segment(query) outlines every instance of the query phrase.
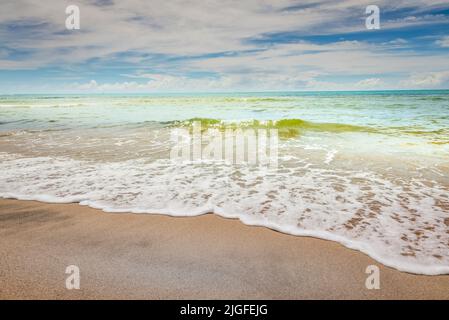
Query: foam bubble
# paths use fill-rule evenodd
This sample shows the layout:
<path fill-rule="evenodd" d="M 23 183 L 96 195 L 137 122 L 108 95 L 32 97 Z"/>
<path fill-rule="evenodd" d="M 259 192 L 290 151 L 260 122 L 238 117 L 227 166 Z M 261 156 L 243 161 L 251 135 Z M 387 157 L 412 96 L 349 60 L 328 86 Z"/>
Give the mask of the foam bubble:
<path fill-rule="evenodd" d="M 294 166 L 282 166 L 278 169 L 231 165 L 218 161 L 183 163 L 160 159 L 153 161 L 138 159 L 115 162 L 104 162 L 84 161 L 65 158 L 35 157 L 29 158 L 0 152 L 0 197 L 60 203 L 76 202 L 109 212 L 125 212 L 163 214 L 178 216 L 193 216 L 211 212 L 226 217 L 240 219 L 243 223 L 264 226 L 294 235 L 311 236 L 336 241 L 348 247 L 362 251 L 384 264 L 403 271 L 424 274 L 438 274 L 449 273 L 449 239 L 448 226 L 449 208 L 448 187 L 435 182 L 423 181 L 419 179 L 389 179 L 372 172 L 311 167 L 305 161 L 297 161 Z"/>

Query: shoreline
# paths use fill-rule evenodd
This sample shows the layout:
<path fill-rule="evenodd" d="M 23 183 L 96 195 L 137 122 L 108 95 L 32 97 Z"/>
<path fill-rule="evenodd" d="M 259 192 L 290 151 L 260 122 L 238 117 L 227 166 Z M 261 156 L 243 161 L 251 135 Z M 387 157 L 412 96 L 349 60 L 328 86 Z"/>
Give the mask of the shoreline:
<path fill-rule="evenodd" d="M 449 299 L 449 275 L 432 276 L 418 275 L 402 272 L 382 265 L 365 254 L 345 247 L 339 243 L 315 238 L 289 235 L 264 227 L 246 225 L 236 219 L 228 219 L 212 214 L 193 217 L 175 217 L 160 215 L 121 213 L 110 213 L 77 204 L 53 204 L 22 200 L 0 199 L 0 275 L 0 299 Z M 80 267 L 81 290 L 66 290 L 65 285 L 65 268 L 70 265 L 76 265 Z M 380 290 L 366 290 L 365 282 L 368 275 L 364 272 L 369 265 L 377 265 L 380 270 Z"/>

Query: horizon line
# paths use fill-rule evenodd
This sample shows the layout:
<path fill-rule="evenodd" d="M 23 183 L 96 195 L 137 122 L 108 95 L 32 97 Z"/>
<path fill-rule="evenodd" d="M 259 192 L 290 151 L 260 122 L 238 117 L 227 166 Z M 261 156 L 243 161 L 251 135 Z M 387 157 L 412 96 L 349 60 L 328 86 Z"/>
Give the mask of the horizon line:
<path fill-rule="evenodd" d="M 241 91 L 237 90 L 235 91 L 230 90 L 226 91 L 172 91 L 150 92 L 62 92 L 56 93 L 48 92 L 32 93 L 34 92 L 26 93 L 0 93 L 0 96 L 36 95 L 140 95 L 163 94 L 227 94 L 231 93 L 246 94 L 251 93 L 251 94 L 274 93 L 331 93 L 362 92 L 391 92 L 430 91 L 449 91 L 449 88 L 444 88 L 442 89 L 376 89 L 354 90 L 276 90 L 254 91 Z"/>

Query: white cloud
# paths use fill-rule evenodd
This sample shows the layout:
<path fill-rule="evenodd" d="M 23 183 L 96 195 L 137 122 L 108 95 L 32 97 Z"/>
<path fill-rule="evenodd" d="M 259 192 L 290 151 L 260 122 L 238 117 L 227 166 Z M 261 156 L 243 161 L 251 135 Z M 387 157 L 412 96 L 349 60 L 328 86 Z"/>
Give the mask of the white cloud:
<path fill-rule="evenodd" d="M 29 61 L 21 62 L 32 67 L 54 64 L 82 62 L 92 58 L 107 58 L 122 52 L 134 52 L 179 55 L 193 55 L 227 51 L 235 51 L 261 48 L 261 45 L 245 41 L 268 33 L 289 32 L 296 32 L 304 35 L 340 33 L 355 31 L 364 31 L 364 9 L 372 0 L 320 1 L 305 1 L 301 2 L 306 8 L 301 10 L 287 10 L 285 8 L 297 6 L 297 1 L 291 0 L 266 1 L 257 0 L 235 1 L 230 3 L 221 0 L 199 1 L 183 1 L 179 0 L 163 1 L 147 1 L 135 0 L 119 1 L 107 6 L 97 6 L 94 1 L 86 0 L 76 1 L 81 11 L 81 30 L 66 32 L 65 27 L 65 8 L 71 1 L 50 0 L 37 2 L 33 0 L 17 0 L 1 4 L 0 21 L 4 24 L 20 25 L 24 24 L 30 26 L 19 35 L 9 32 L 0 34 L 3 44 L 18 49 L 32 49 L 36 52 Z M 414 6 L 437 7 L 443 2 L 430 0 L 396 1 L 379 0 L 377 4 L 384 10 Z M 405 24 L 435 23 L 440 17 L 426 15 L 411 20 L 383 22 L 382 29 L 401 27 Z M 135 62 L 139 63 L 139 57 L 132 57 Z M 308 8 L 307 4 L 316 4 Z"/>
<path fill-rule="evenodd" d="M 349 82 L 343 83 L 339 83 L 317 80 L 315 74 L 306 72 L 302 74 L 292 75 L 268 75 L 255 79 L 238 74 L 218 78 L 200 79 L 194 79 L 181 76 L 175 76 L 155 74 L 145 74 L 142 78 L 151 79 L 145 82 L 130 81 L 110 83 L 99 83 L 94 80 L 80 84 L 78 83 L 69 85 L 66 89 L 74 90 L 78 92 L 129 92 L 138 93 L 161 92 L 183 92 L 234 91 L 237 89 L 244 91 L 297 90 L 355 90 L 378 89 L 386 84 L 379 78 L 369 78 L 355 83 Z"/>
<path fill-rule="evenodd" d="M 410 51 L 396 52 L 391 52 L 388 45 L 373 45 L 365 42 L 349 41 L 344 41 L 327 44 L 320 44 L 302 43 L 275 45 L 264 51 L 257 52 L 250 55 L 214 57 L 191 62 L 188 66 L 191 70 L 202 71 L 213 71 L 219 73 L 237 73 L 270 74 L 274 73 L 287 74 L 298 74 L 306 71 L 321 75 L 335 75 L 339 76 L 354 75 L 370 75 L 374 78 L 386 73 L 402 73 L 411 71 L 421 72 L 437 71 L 449 63 L 449 56 L 441 54 L 418 55 Z"/>
<path fill-rule="evenodd" d="M 380 86 L 384 85 L 383 81 L 381 79 L 377 78 L 369 78 L 360 81 L 355 84 L 355 87 L 363 89 L 373 88 L 377 88 Z"/>
<path fill-rule="evenodd" d="M 409 78 L 404 80 L 400 82 L 400 85 L 407 88 L 434 88 L 439 87 L 448 81 L 449 81 L 449 71 L 443 71 L 439 72 L 421 73 L 416 73 L 412 74 Z"/>
<path fill-rule="evenodd" d="M 417 74 L 427 74 L 440 71 L 449 61 L 447 54 L 437 53 L 421 55 L 405 50 L 393 52 L 391 48 L 406 47 L 409 42 L 401 38 L 375 46 L 367 41 L 337 41 L 325 44 L 307 42 L 276 44 L 249 40 L 261 40 L 269 34 L 292 32 L 306 36 L 313 34 L 333 34 L 365 31 L 364 9 L 372 0 L 356 0 L 334 1 L 309 0 L 301 1 L 302 9 L 295 8 L 299 3 L 294 0 L 251 0 L 227 2 L 222 0 L 198 1 L 173 0 L 167 1 L 158 0 L 148 1 L 137 0 L 115 1 L 113 5 L 99 6 L 90 0 L 77 0 L 81 13 L 81 31 L 65 31 L 65 9 L 72 1 L 51 0 L 38 2 L 34 0 L 17 0 L 3 3 L 0 13 L 1 25 L 16 26 L 17 31 L 6 32 L 15 28 L 0 28 L 0 35 L 3 47 L 30 52 L 29 59 L 9 59 L 7 51 L 0 51 L 0 69 L 30 69 L 51 66 L 66 68 L 96 59 L 90 72 L 103 65 L 111 65 L 121 77 L 126 77 L 131 81 L 120 82 L 111 80 L 101 83 L 94 80 L 76 85 L 77 90 L 103 91 L 210 90 L 225 90 L 235 88 L 245 88 L 249 90 L 263 90 L 313 88 L 336 89 L 382 87 L 385 73 L 405 74 L 412 70 Z M 407 18 L 381 22 L 381 30 L 441 22 L 445 17 L 421 14 L 418 9 Z M 416 8 L 437 8 L 447 6 L 446 1 L 430 0 L 397 1 L 380 0 L 376 3 L 383 11 Z M 338 77 L 350 75 L 366 78 L 358 83 L 335 83 L 318 80 L 328 76 Z M 95 78 L 80 67 L 82 79 Z M 412 78 L 403 81 L 404 85 L 423 81 Z M 230 55 L 206 55 L 220 52 L 234 52 Z M 189 75 L 198 73 L 209 75 L 198 78 Z M 446 37 L 439 40 L 438 45 L 445 46 Z M 123 70 L 128 64 L 137 71 Z M 199 56 L 194 59 L 179 59 L 186 56 Z M 161 56 L 175 59 L 166 61 Z"/>
<path fill-rule="evenodd" d="M 446 36 L 436 41 L 436 44 L 441 47 L 448 48 L 449 46 L 449 36 Z"/>
<path fill-rule="evenodd" d="M 64 89 L 73 90 L 79 92 L 148 92 L 171 91 L 181 92 L 184 91 L 196 91 L 203 90 L 207 91 L 220 90 L 224 90 L 232 87 L 232 79 L 226 77 L 215 79 L 210 78 L 208 79 L 194 79 L 186 77 L 156 74 L 147 74 L 149 81 L 143 82 L 130 81 L 109 83 L 98 83 L 96 80 L 92 80 L 86 83 L 77 83 L 69 85 Z"/>
<path fill-rule="evenodd" d="M 409 43 L 408 41 L 402 38 L 398 38 L 393 40 L 392 40 L 385 43 L 384 44 L 396 46 L 403 46 Z"/>

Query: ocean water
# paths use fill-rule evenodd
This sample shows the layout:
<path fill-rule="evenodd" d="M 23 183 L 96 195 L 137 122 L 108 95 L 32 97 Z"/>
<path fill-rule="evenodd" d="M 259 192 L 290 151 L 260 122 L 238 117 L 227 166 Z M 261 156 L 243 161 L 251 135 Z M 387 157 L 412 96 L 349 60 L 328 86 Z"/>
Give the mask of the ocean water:
<path fill-rule="evenodd" d="M 239 219 L 246 224 L 263 226 L 298 236 L 310 236 L 336 241 L 350 248 L 362 251 L 382 263 L 403 271 L 429 275 L 449 273 L 449 91 L 381 91 L 375 92 L 303 92 L 143 95 L 18 95 L 0 96 L 0 197 L 60 203 L 76 202 L 109 212 L 128 212 L 191 216 L 209 213 Z M 228 130 L 277 130 L 276 166 L 229 162 L 221 159 L 193 159 L 189 161 L 176 161 L 169 156 L 174 144 L 171 138 L 175 128 L 191 131 L 194 124 L 200 124 L 203 132 L 214 129 L 221 136 Z"/>

